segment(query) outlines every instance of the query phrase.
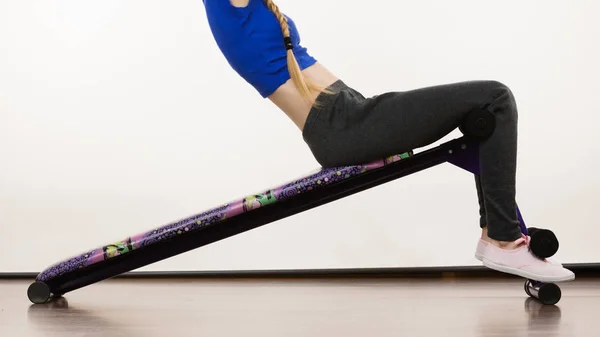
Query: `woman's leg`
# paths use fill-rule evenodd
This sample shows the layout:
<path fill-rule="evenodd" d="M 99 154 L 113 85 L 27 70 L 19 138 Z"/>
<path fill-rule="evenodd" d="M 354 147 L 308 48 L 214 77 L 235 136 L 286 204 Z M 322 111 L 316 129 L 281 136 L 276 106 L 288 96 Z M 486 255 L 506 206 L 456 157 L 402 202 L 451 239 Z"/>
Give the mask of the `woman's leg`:
<path fill-rule="evenodd" d="M 486 108 L 496 116 L 496 130 L 490 138 L 481 144 L 480 151 L 481 175 L 477 184 L 482 216 L 486 217 L 490 237 L 499 241 L 514 241 L 522 237 L 516 213 L 515 190 L 516 157 L 517 149 L 517 108 L 511 91 L 499 82 L 489 81 L 478 81 L 437 86 L 404 92 L 392 92 L 366 99 L 351 90 L 343 91 L 333 98 L 336 107 L 318 113 L 318 117 L 306 123 L 309 128 L 305 136 L 318 161 L 326 167 L 364 163 L 391 155 L 427 146 L 439 140 L 457 128 L 471 111 L 477 108 Z"/>
<path fill-rule="evenodd" d="M 484 108 L 495 115 L 496 128 L 492 136 L 480 144 L 480 174 L 476 179 L 480 204 L 481 226 L 486 225 L 491 245 L 506 250 L 519 248 L 524 245 L 517 215 L 515 197 L 517 146 L 517 129 L 518 115 L 515 99 L 508 87 L 496 81 L 473 81 L 432 87 L 403 92 L 392 92 L 366 99 L 354 90 L 347 88 L 330 97 L 321 97 L 322 108 L 312 110 L 306 125 L 304 137 L 319 162 L 326 167 L 360 164 L 395 154 L 417 149 L 434 143 L 458 128 L 469 113 L 475 109 Z M 532 255 L 527 251 L 521 261 L 507 260 L 491 248 L 486 248 L 486 252 L 491 251 L 489 264 L 498 263 L 513 264 L 515 268 L 521 263 L 531 264 Z M 556 271 L 547 270 L 537 273 L 539 277 L 549 276 L 539 281 L 559 281 Z M 514 273 L 510 268 L 502 271 Z"/>
<path fill-rule="evenodd" d="M 479 204 L 480 224 L 480 228 L 485 231 L 485 235 L 487 238 L 487 215 L 485 207 L 485 204 L 483 192 L 481 181 L 481 177 L 479 175 L 475 175 L 475 182 L 477 193 L 478 200 Z"/>

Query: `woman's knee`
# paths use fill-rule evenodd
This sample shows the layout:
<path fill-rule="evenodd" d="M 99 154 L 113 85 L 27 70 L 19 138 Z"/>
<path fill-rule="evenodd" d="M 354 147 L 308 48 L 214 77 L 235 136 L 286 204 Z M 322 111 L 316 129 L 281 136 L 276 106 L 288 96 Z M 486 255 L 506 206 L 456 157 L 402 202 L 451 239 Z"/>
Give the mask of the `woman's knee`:
<path fill-rule="evenodd" d="M 507 95 L 511 96 L 513 95 L 512 91 L 509 87 L 509 86 L 499 81 L 492 80 L 490 81 L 485 82 L 486 84 L 489 88 L 488 90 L 492 92 L 495 96 Z"/>
<path fill-rule="evenodd" d="M 518 114 L 516 100 L 512 90 L 505 84 L 501 82 L 497 81 L 490 81 L 487 83 L 490 87 L 490 90 L 492 94 L 492 100 L 489 108 L 496 110 L 496 111 L 500 110 L 515 117 L 516 118 Z"/>

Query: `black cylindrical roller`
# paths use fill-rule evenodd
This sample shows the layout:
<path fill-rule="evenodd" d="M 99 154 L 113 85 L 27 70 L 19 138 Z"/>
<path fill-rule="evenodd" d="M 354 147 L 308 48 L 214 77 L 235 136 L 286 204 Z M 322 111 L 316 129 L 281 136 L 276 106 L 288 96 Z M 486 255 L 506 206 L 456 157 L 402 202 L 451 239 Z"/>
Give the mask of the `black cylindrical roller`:
<path fill-rule="evenodd" d="M 550 283 L 545 283 L 529 280 L 527 280 L 525 284 L 526 293 L 531 297 L 535 298 L 543 304 L 548 305 L 554 305 L 558 303 L 562 297 L 562 293 L 560 289 L 556 284 Z"/>
<path fill-rule="evenodd" d="M 51 291 L 49 287 L 45 283 L 39 282 L 35 282 L 29 286 L 27 293 L 29 299 L 32 303 L 37 304 L 43 304 L 47 302 L 51 297 Z"/>
<path fill-rule="evenodd" d="M 531 252 L 538 257 L 543 259 L 548 258 L 556 254 L 559 248 L 559 242 L 556 236 L 551 230 L 535 228 L 528 228 L 529 236 L 531 237 L 530 248 Z"/>
<path fill-rule="evenodd" d="M 495 118 L 493 114 L 485 109 L 477 109 L 470 112 L 459 128 L 462 133 L 466 136 L 474 138 L 480 140 L 484 140 L 490 137 L 493 133 L 495 129 Z"/>

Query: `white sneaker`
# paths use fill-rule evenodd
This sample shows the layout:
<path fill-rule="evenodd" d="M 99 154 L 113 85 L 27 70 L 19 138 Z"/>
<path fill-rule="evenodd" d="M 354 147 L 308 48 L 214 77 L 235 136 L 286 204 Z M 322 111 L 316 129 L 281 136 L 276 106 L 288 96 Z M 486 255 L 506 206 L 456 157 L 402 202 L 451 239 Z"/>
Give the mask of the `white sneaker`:
<path fill-rule="evenodd" d="M 529 250 L 529 237 L 523 235 L 520 239 L 516 240 L 515 244 L 518 248 L 510 250 L 497 247 L 489 243 L 485 248 L 483 256 L 483 264 L 487 267 L 494 270 L 541 282 L 560 282 L 571 281 L 575 279 L 574 273 L 561 266 L 554 265 L 544 260 L 535 257 Z"/>
<path fill-rule="evenodd" d="M 485 250 L 485 249 L 489 243 L 488 242 L 481 239 L 479 239 L 476 250 L 475 254 L 475 258 L 480 261 L 483 261 L 483 257 Z M 551 258 L 546 258 L 545 261 L 551 264 L 556 266 L 563 267 L 563 265 L 559 262 Z"/>

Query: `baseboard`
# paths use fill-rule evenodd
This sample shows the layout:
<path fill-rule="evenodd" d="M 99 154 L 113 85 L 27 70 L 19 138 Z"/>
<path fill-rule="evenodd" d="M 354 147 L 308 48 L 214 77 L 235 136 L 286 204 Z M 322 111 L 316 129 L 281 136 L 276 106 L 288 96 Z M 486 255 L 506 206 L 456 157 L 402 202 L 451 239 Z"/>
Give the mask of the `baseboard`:
<path fill-rule="evenodd" d="M 435 278 L 458 277 L 464 278 L 475 277 L 512 277 L 512 276 L 496 272 L 481 266 L 460 266 L 458 267 L 432 267 L 410 268 L 369 268 L 347 269 L 281 270 L 222 271 L 196 271 L 132 272 L 126 273 L 116 277 L 121 279 L 134 278 L 143 278 L 147 279 L 158 278 L 358 278 Z M 579 277 L 600 277 L 600 262 L 590 264 L 565 264 L 565 267 L 573 271 Z M 37 272 L 16 272 L 14 273 L 0 273 L 0 279 L 35 279 Z"/>

